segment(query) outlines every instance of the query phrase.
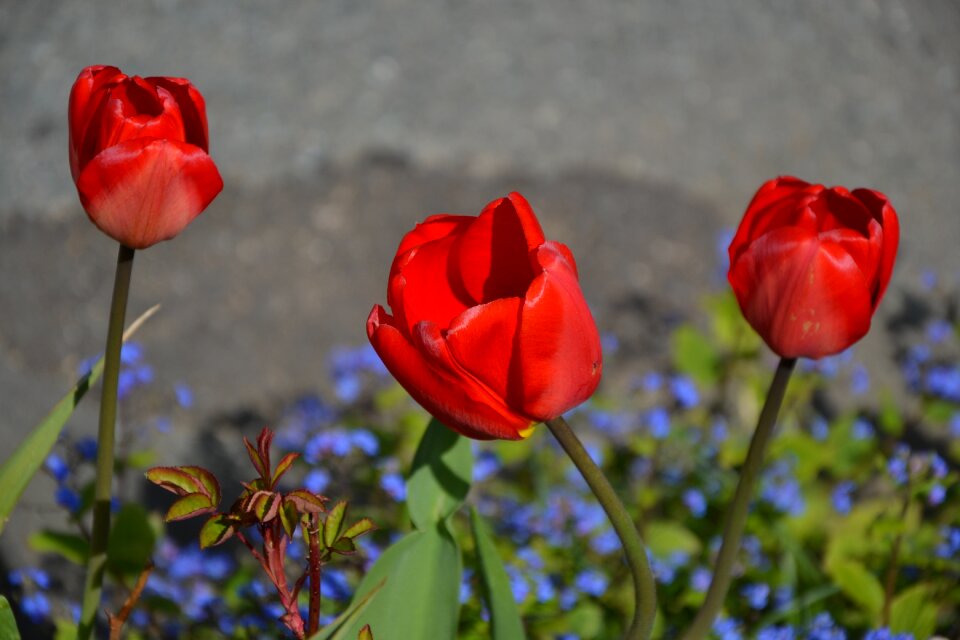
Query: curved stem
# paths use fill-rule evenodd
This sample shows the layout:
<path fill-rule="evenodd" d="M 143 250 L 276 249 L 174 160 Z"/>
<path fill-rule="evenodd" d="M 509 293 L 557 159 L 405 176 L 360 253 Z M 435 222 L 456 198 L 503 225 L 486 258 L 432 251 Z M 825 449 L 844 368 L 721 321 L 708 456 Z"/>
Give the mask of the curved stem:
<path fill-rule="evenodd" d="M 779 364 L 770 387 L 743 466 L 733 500 L 728 510 L 721 548 L 717 557 L 712 579 L 703 604 L 690 628 L 684 636 L 684 640 L 701 640 L 707 636 L 722 606 L 732 578 L 731 574 L 741 542 L 747 519 L 751 499 L 767 448 L 772 437 L 777 417 L 796 359 L 782 358 Z"/>
<path fill-rule="evenodd" d="M 631 570 L 635 591 L 635 608 L 633 621 L 625 638 L 632 640 L 646 640 L 650 637 L 656 613 L 656 585 L 649 564 L 646 549 L 634 522 L 607 479 L 591 458 L 568 424 L 562 417 L 547 420 L 546 424 L 576 466 L 605 511 L 621 542 Z"/>
<path fill-rule="evenodd" d="M 111 489 L 114 465 L 114 447 L 121 346 L 126 309 L 134 255 L 134 250 L 121 244 L 119 249 L 106 344 L 102 392 L 100 408 L 93 515 L 93 523 L 84 589 L 82 609 L 77 636 L 78 640 L 86 640 L 91 636 L 95 623 L 97 610 L 100 604 L 110 524 Z"/>

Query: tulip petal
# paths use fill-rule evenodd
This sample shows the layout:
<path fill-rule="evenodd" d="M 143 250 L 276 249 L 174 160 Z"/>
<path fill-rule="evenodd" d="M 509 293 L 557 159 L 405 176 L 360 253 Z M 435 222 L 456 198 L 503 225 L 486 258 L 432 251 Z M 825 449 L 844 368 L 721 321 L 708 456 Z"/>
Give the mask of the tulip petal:
<path fill-rule="evenodd" d="M 783 357 L 801 357 L 818 358 L 841 351 L 867 333 L 872 315 L 871 293 L 863 274 L 850 254 L 836 243 L 820 241 L 816 234 L 806 229 L 788 227 L 774 230 L 755 240 L 731 268 L 729 279 L 745 317 L 774 351 Z"/>
<path fill-rule="evenodd" d="M 146 81 L 169 92 L 175 99 L 179 107 L 185 131 L 185 141 L 209 152 L 209 146 L 208 125 L 206 116 L 205 101 L 201 94 L 189 80 L 183 78 L 165 77 L 147 77 Z"/>
<path fill-rule="evenodd" d="M 506 297 L 522 297 L 526 291 L 535 274 L 534 266 L 530 253 L 544 242 L 543 232 L 529 204 L 520 194 L 512 193 L 507 197 L 491 202 L 458 239 L 452 248 L 454 269 L 450 274 L 455 289 L 459 288 L 474 305 Z"/>
<path fill-rule="evenodd" d="M 77 180 L 82 167 L 89 158 L 85 156 L 81 162 L 81 145 L 91 117 L 109 97 L 108 92 L 101 91 L 104 86 L 127 78 L 117 67 L 98 65 L 88 67 L 81 71 L 72 87 L 69 99 L 68 116 L 70 163 L 73 179 Z"/>
<path fill-rule="evenodd" d="M 524 299 L 519 297 L 504 298 L 470 308 L 458 317 L 451 325 L 446 335 L 447 344 L 452 355 L 461 366 L 488 387 L 500 398 L 506 399 L 512 382 L 518 383 L 521 372 L 519 359 L 515 359 L 517 336 Z"/>
<path fill-rule="evenodd" d="M 820 185 L 814 185 L 790 176 L 783 176 L 769 181 L 760 187 L 748 206 L 729 248 L 730 263 L 734 263 L 754 239 L 775 228 L 786 226 L 799 226 L 816 225 L 815 216 L 811 216 L 805 205 L 812 201 L 824 188 Z"/>
<path fill-rule="evenodd" d="M 90 161 L 80 174 L 77 185 L 81 201 L 91 220 L 108 235 L 131 248 L 141 249 L 175 236 L 209 204 L 222 188 L 223 182 L 210 156 L 194 145 L 164 139 L 138 138 L 107 148 Z"/>
<path fill-rule="evenodd" d="M 875 310 L 885 292 L 891 277 L 899 245 L 900 232 L 898 218 L 894 209 L 885 195 L 875 190 L 862 188 L 853 190 L 852 195 L 860 200 L 872 212 L 882 228 L 881 243 L 881 252 L 877 269 L 877 285 L 873 295 L 873 306 Z"/>
<path fill-rule="evenodd" d="M 420 323 L 411 343 L 394 324 L 394 319 L 379 305 L 375 305 L 367 319 L 367 333 L 369 340 L 389 371 L 416 401 L 448 427 L 468 437 L 481 440 L 494 439 L 520 439 L 528 435 L 532 420 L 510 411 L 498 397 L 459 366 L 452 357 L 436 325 L 429 322 Z"/>

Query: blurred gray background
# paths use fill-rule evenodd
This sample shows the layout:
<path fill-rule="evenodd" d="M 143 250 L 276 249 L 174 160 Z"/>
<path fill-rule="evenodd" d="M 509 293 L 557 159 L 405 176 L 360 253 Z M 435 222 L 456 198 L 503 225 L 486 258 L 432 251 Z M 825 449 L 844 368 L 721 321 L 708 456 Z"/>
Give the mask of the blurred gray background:
<path fill-rule="evenodd" d="M 662 325 L 675 315 L 696 313 L 697 293 L 719 286 L 716 235 L 736 223 L 759 184 L 778 174 L 887 192 L 901 216 L 904 239 L 885 314 L 926 268 L 956 278 L 960 216 L 960 4 L 956 0 L 738 1 L 403 0 L 70 2 L 1 0 L 0 7 L 0 435 L 8 450 L 72 382 L 78 361 L 102 349 L 116 248 L 85 219 L 69 175 L 65 111 L 70 87 L 82 66 L 109 63 L 130 74 L 188 76 L 206 96 L 213 154 L 226 182 L 222 195 L 181 237 L 137 254 L 130 317 L 159 301 L 164 308 L 139 335 L 160 380 L 186 382 L 197 391 L 193 417 L 174 426 L 180 435 L 221 415 L 244 411 L 324 384 L 326 352 L 333 344 L 363 344 L 365 316 L 374 302 L 384 302 L 387 270 L 400 238 L 416 221 L 437 212 L 477 213 L 487 201 L 518 189 L 532 202 L 549 237 L 568 243 L 579 260 L 584 286 L 602 329 L 616 332 L 633 353 L 646 356 L 662 348 Z M 44 513 L 53 484 L 45 478 L 34 482 L 24 514 Z M 87 402 L 71 428 L 92 431 L 96 402 Z M 861 350 L 885 362 L 883 338 L 874 332 Z M 5 535 L 4 545 L 21 541 L 25 524 Z"/>

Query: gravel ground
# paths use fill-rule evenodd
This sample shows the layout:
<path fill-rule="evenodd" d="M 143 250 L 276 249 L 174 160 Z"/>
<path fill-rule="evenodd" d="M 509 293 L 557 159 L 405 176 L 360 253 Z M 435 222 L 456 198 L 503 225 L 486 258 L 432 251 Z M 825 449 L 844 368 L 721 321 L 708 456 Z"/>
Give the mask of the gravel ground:
<path fill-rule="evenodd" d="M 476 213 L 487 201 L 517 188 L 531 199 L 549 236 L 570 244 L 578 258 L 588 296 L 604 329 L 616 330 L 636 354 L 657 353 L 668 317 L 694 309 L 697 293 L 716 283 L 715 235 L 736 220 L 759 183 L 780 173 L 887 191 L 901 214 L 905 238 L 891 298 L 928 266 L 956 276 L 960 217 L 960 5 L 954 0 L 828 2 L 666 0 L 629 2 L 387 0 L 74 2 L 0 0 L 0 307 L 0 436 L 16 442 L 72 380 L 78 360 L 101 349 L 115 248 L 86 221 L 68 177 L 65 112 L 69 88 L 81 66 L 112 63 L 131 73 L 190 77 L 207 97 L 213 154 L 226 180 L 225 192 L 182 237 L 137 255 L 131 315 L 158 301 L 165 307 L 141 334 L 152 360 L 165 379 L 186 381 L 196 388 L 199 421 L 313 388 L 323 379 L 323 357 L 331 344 L 363 342 L 362 324 L 372 303 L 383 302 L 387 267 L 400 236 L 420 218 L 442 211 Z M 1 543 L 19 550 L 25 533 L 48 511 L 50 484 L 39 479 L 29 492 L 29 507 Z M 92 429 L 94 403 L 88 403 L 77 419 L 78 430 Z M 871 336 L 864 351 L 883 361 L 882 337 Z M 185 424 L 171 456 L 192 446 Z"/>

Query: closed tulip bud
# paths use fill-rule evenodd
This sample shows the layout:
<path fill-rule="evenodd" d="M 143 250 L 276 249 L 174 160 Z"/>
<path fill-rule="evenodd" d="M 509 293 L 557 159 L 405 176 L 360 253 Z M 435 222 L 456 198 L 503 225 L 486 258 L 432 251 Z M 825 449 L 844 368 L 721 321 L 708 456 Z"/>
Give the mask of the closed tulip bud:
<path fill-rule="evenodd" d="M 751 202 L 729 248 L 730 264 L 728 278 L 745 318 L 774 352 L 785 358 L 819 358 L 843 351 L 865 335 L 891 277 L 899 241 L 899 224 L 895 211 L 884 194 L 868 189 L 827 188 L 790 177 L 781 177 L 763 184 Z"/>

